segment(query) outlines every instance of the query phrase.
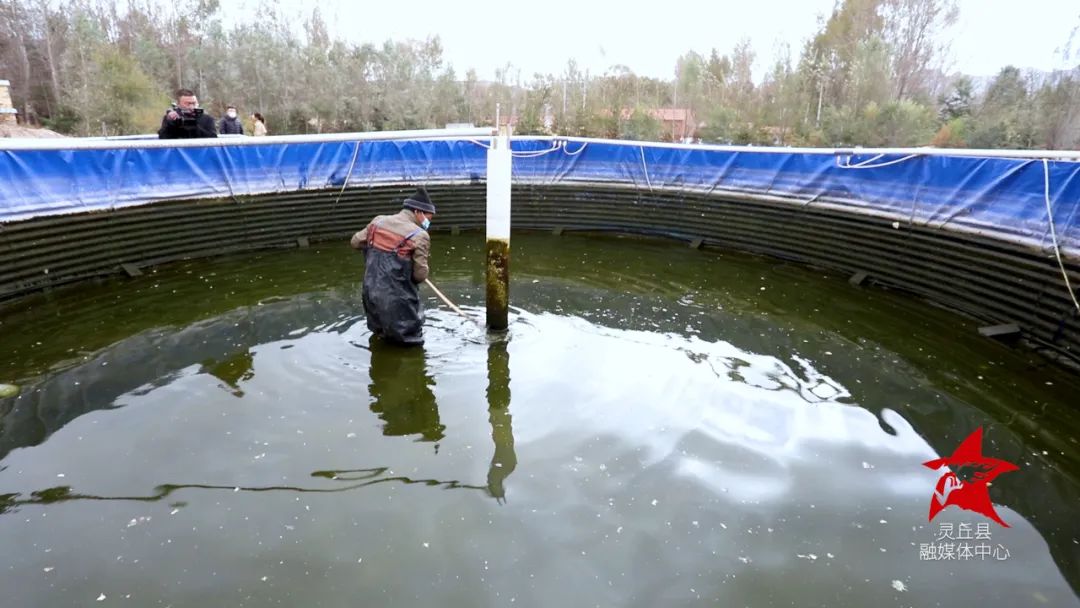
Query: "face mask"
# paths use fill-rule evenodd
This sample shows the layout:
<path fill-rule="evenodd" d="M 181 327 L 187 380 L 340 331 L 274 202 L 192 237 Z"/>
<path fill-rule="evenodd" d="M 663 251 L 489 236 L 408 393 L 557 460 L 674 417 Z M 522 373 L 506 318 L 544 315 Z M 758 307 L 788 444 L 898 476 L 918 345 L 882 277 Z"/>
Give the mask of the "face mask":
<path fill-rule="evenodd" d="M 430 224 L 430 220 L 429 219 L 425 217 L 421 223 L 421 227 L 425 230 L 429 229 Z"/>
<path fill-rule="evenodd" d="M 235 111 L 229 111 L 228 110 L 227 115 L 229 118 L 235 118 L 237 114 L 236 113 Z"/>

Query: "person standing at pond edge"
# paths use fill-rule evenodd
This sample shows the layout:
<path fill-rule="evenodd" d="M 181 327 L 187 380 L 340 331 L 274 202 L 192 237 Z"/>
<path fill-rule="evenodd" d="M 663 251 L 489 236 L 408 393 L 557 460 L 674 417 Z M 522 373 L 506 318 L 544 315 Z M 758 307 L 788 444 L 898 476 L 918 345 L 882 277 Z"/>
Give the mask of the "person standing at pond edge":
<path fill-rule="evenodd" d="M 205 138 L 217 138 L 217 132 L 214 119 L 200 108 L 197 97 L 194 92 L 189 89 L 179 89 L 176 93 L 176 102 L 163 116 L 158 135 L 160 139 Z"/>
<path fill-rule="evenodd" d="M 256 112 L 251 115 L 254 122 L 253 131 L 253 136 L 265 136 L 268 134 L 264 119 L 260 112 Z"/>
<path fill-rule="evenodd" d="M 396 214 L 375 216 L 365 228 L 353 236 L 349 244 L 355 249 L 362 250 L 365 255 L 365 268 L 362 290 L 362 298 L 368 328 L 377 336 L 391 342 L 412 345 L 423 345 L 424 308 L 419 296 L 418 285 L 427 279 L 429 271 L 430 236 L 426 231 L 437 210 L 425 189 L 421 187 L 404 201 L 403 209 Z"/>
<path fill-rule="evenodd" d="M 231 105 L 227 107 L 226 115 L 221 120 L 219 126 L 219 134 L 228 134 L 243 135 L 244 131 L 243 124 L 237 115 L 237 111 L 236 107 Z"/>

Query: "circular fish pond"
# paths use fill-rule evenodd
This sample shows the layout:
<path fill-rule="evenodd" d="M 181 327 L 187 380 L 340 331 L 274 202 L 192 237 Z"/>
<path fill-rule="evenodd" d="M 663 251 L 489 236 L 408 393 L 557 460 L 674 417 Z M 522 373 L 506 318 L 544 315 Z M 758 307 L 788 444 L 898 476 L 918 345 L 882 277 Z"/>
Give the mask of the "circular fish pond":
<path fill-rule="evenodd" d="M 8 304 L 0 312 L 0 381 L 19 391 L 0 400 L 0 604 L 6 606 L 743 606 L 1077 606 L 1080 581 L 1077 378 L 1033 355 L 978 336 L 976 322 L 883 289 L 854 287 L 842 276 L 771 260 L 645 239 L 519 234 L 512 240 L 510 330 L 492 335 L 446 308 L 424 287 L 428 315 L 423 348 L 402 349 L 370 341 L 359 300 L 362 257 L 343 244 L 176 263 L 138 277 L 51 291 Z M 467 313 L 483 319 L 484 245 L 481 236 L 435 234 L 432 280 Z"/>

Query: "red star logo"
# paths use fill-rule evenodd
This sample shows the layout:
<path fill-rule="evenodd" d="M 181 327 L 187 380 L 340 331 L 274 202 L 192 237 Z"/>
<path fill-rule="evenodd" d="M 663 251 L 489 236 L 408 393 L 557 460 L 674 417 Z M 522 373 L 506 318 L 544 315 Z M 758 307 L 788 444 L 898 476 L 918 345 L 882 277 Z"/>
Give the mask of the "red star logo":
<path fill-rule="evenodd" d="M 930 522 L 942 510 L 949 505 L 955 505 L 963 509 L 979 513 L 995 521 L 1005 527 L 1009 527 L 997 514 L 989 497 L 988 484 L 1000 474 L 1018 470 L 1018 466 L 999 459 L 984 457 L 982 453 L 982 428 L 979 427 L 963 441 L 951 456 L 925 462 L 924 466 L 934 470 L 946 466 L 951 468 L 938 481 L 930 503 L 929 518 Z M 964 481 L 953 470 L 971 470 L 970 479 Z"/>

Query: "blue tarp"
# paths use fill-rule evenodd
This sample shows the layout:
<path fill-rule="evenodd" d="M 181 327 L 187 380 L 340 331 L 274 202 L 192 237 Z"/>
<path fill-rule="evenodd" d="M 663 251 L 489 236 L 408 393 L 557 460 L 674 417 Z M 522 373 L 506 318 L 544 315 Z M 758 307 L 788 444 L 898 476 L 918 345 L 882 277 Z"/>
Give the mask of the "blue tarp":
<path fill-rule="evenodd" d="M 617 184 L 645 191 L 671 189 L 775 197 L 776 202 L 840 208 L 874 214 L 899 223 L 978 232 L 1042 248 L 1052 246 L 1046 206 L 1046 177 L 1058 241 L 1063 251 L 1080 255 L 1080 162 L 1035 160 L 954 156 L 837 155 L 803 151 L 723 150 L 592 142 L 515 139 L 514 183 L 554 185 Z M 214 146 L 55 150 L 0 150 L 0 223 L 47 215 L 109 209 L 168 200 L 211 198 L 342 187 L 360 187 L 385 184 L 440 184 L 483 181 L 487 172 L 484 142 L 461 140 L 345 141 Z"/>

